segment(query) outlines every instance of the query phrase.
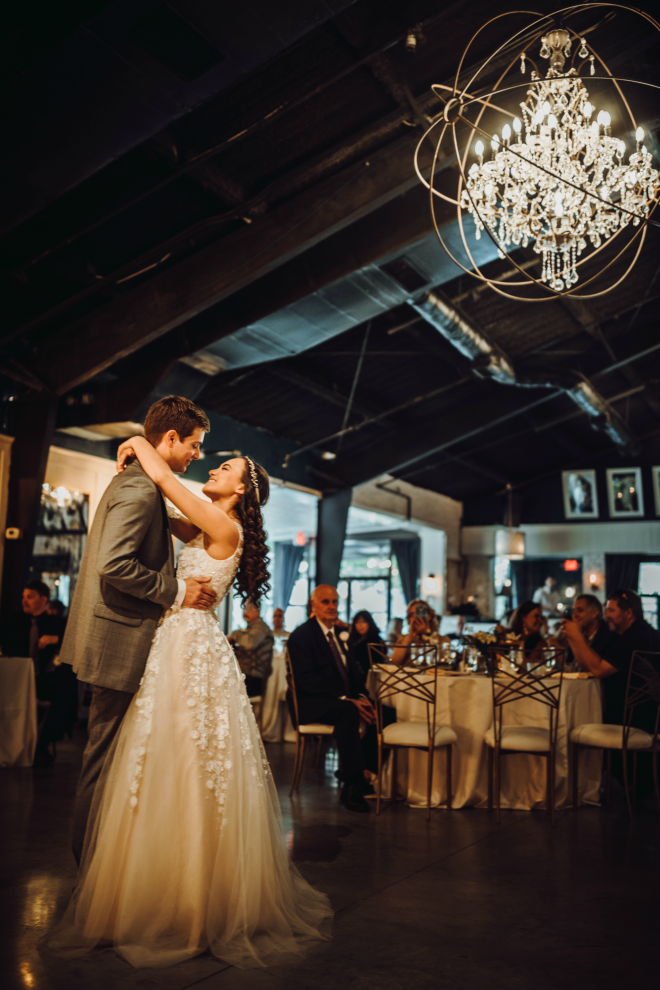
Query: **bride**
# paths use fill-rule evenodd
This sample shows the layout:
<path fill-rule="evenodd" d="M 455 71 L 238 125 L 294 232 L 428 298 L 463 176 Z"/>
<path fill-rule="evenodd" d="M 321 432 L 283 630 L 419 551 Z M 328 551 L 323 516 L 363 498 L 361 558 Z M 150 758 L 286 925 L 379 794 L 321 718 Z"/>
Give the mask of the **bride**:
<path fill-rule="evenodd" d="M 164 614 L 155 636 L 140 687 L 127 712 L 96 789 L 77 885 L 63 919 L 44 939 L 45 948 L 65 956 L 83 955 L 98 944 L 109 944 L 134 967 L 169 966 L 206 951 L 239 968 L 271 965 L 290 952 L 301 954 L 305 944 L 325 938 L 332 913 L 327 897 L 310 886 L 287 858 L 277 794 L 237 661 L 213 613 L 173 606 Z M 186 543 L 179 556 L 177 576 L 209 575 L 220 602 L 235 578 L 239 595 L 256 603 L 267 588 L 266 550 L 261 511 L 270 491 L 266 472 L 247 457 L 232 458 L 213 471 L 203 490 L 210 502 L 194 496 L 175 478 L 167 464 L 143 437 L 133 437 L 118 449 L 118 471 L 134 456 L 163 493 L 188 518 L 171 519 L 172 532 Z"/>

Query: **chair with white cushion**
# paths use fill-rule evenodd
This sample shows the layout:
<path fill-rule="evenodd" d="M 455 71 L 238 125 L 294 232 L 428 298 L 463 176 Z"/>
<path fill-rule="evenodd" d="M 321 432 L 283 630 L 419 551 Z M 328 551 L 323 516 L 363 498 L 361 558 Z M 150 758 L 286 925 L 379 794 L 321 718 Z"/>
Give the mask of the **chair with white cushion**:
<path fill-rule="evenodd" d="M 295 755 L 293 777 L 289 794 L 289 798 L 298 789 L 304 761 L 306 740 L 311 737 L 317 739 L 317 747 L 315 767 L 318 768 L 323 740 L 325 737 L 332 736 L 334 732 L 334 726 L 318 723 L 300 724 L 295 679 L 289 653 L 287 648 L 286 653 L 287 683 L 292 695 L 295 719 L 296 739 L 296 751 Z"/>
<path fill-rule="evenodd" d="M 488 809 L 492 811 L 495 793 L 497 822 L 500 823 L 501 779 L 501 757 L 519 754 L 530 754 L 543 757 L 547 760 L 546 795 L 547 808 L 554 826 L 555 794 L 555 761 L 559 708 L 563 678 L 563 649 L 544 649 L 541 662 L 528 660 L 522 668 L 497 669 L 502 657 L 502 647 L 496 646 L 491 649 L 490 666 L 492 678 L 493 722 L 484 737 L 488 750 Z M 503 725 L 503 711 L 506 705 L 521 699 L 531 699 L 548 708 L 548 726 L 524 725 Z M 548 674 L 558 665 L 560 677 L 550 680 Z"/>
<path fill-rule="evenodd" d="M 606 803 L 610 804 L 611 758 L 613 749 L 622 752 L 624 786 L 629 813 L 632 819 L 632 805 L 636 788 L 637 756 L 639 752 L 651 753 L 653 760 L 653 776 L 656 801 L 660 810 L 660 794 L 657 771 L 657 756 L 659 744 L 660 696 L 660 654 L 637 650 L 632 656 L 628 676 L 624 706 L 623 724 L 584 724 L 573 729 L 570 735 L 572 763 L 573 789 L 572 800 L 574 811 L 578 806 L 578 769 L 580 748 L 591 748 L 604 750 L 607 754 Z M 655 720 L 652 733 L 631 725 L 635 710 L 644 705 L 655 709 Z M 632 799 L 628 779 L 628 752 L 633 753 L 633 776 Z"/>
<path fill-rule="evenodd" d="M 452 746 L 459 740 L 452 727 L 436 724 L 437 683 L 438 671 L 437 658 L 438 646 L 430 646 L 426 649 L 424 659 L 426 663 L 413 667 L 398 667 L 388 663 L 386 653 L 377 646 L 369 645 L 369 655 L 373 676 L 372 685 L 376 700 L 378 752 L 378 775 L 377 816 L 380 812 L 382 781 L 382 757 L 383 747 L 392 748 L 392 801 L 396 803 L 397 771 L 397 753 L 399 748 L 424 750 L 427 754 L 427 821 L 430 817 L 434 757 L 435 750 L 444 748 L 446 752 L 447 794 L 446 808 L 451 808 L 452 792 Z M 402 694 L 426 704 L 426 721 L 405 720 L 384 726 L 382 708 L 383 702 L 392 701 Z"/>

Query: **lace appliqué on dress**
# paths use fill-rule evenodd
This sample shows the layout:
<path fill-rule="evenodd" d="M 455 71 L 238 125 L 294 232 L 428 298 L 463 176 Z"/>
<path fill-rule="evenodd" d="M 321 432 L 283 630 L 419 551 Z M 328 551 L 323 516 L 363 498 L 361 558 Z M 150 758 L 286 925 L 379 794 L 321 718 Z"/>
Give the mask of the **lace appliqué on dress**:
<path fill-rule="evenodd" d="M 257 758 L 265 775 L 271 772 L 258 733 L 251 705 L 244 688 L 244 678 L 232 649 L 218 625 L 215 615 L 197 610 L 172 607 L 164 615 L 157 630 L 139 691 L 134 702 L 137 711 L 135 739 L 129 760 L 129 791 L 131 808 L 137 808 L 140 781 L 148 751 L 157 681 L 163 659 L 169 664 L 180 664 L 177 681 L 181 684 L 190 718 L 189 733 L 199 752 L 198 766 L 206 778 L 205 787 L 216 799 L 220 813 L 223 809 L 228 785 L 238 756 L 234 751 L 237 730 L 243 772 L 247 769 L 252 777 L 260 779 Z M 242 534 L 235 556 L 226 561 L 215 561 L 203 549 L 203 533 L 199 535 L 181 551 L 177 573 L 182 577 L 203 573 L 209 574 L 219 599 L 223 598 L 235 574 L 242 549 Z M 183 645 L 173 652 L 172 647 L 175 640 Z M 230 712 L 230 697 L 235 700 Z"/>

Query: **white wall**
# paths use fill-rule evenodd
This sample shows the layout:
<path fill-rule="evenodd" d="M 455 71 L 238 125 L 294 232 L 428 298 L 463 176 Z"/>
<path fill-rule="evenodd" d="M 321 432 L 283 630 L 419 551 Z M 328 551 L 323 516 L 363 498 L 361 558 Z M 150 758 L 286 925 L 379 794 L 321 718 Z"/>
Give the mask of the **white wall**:
<path fill-rule="evenodd" d="M 545 524 L 523 525 L 519 528 L 525 533 L 525 555 L 546 557 L 581 556 L 591 553 L 597 554 L 612 553 L 645 553 L 656 554 L 660 552 L 660 522 L 643 520 L 622 522 Z M 495 532 L 502 526 L 475 526 L 462 528 L 461 547 L 463 555 L 478 555 L 493 556 L 495 552 Z"/>
<path fill-rule="evenodd" d="M 463 509 L 462 503 L 443 495 L 394 479 L 387 474 L 366 484 L 356 487 L 353 491 L 352 505 L 385 513 L 397 519 L 405 519 L 406 504 L 404 499 L 376 487 L 377 483 L 391 482 L 390 487 L 411 497 L 411 514 L 413 519 L 433 528 L 443 531 L 446 535 L 446 554 L 449 559 L 458 560 L 460 556 L 460 543 L 461 521 Z"/>
<path fill-rule="evenodd" d="M 109 459 L 53 446 L 50 448 L 45 477 L 45 483 L 55 487 L 61 486 L 87 494 L 89 498 L 89 520 L 90 528 L 100 500 L 107 486 L 116 474 L 115 462 Z M 178 479 L 191 491 L 202 497 L 202 484 L 182 477 Z"/>

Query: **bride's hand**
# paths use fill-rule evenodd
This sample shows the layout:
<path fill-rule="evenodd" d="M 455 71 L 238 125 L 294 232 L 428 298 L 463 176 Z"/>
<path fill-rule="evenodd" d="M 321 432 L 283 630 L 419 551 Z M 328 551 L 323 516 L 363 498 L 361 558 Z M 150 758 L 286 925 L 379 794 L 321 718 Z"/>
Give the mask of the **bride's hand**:
<path fill-rule="evenodd" d="M 131 440 L 127 440 L 120 445 L 117 451 L 117 462 L 116 467 L 117 473 L 123 473 L 124 469 L 136 459 L 136 454 L 133 446 Z"/>

